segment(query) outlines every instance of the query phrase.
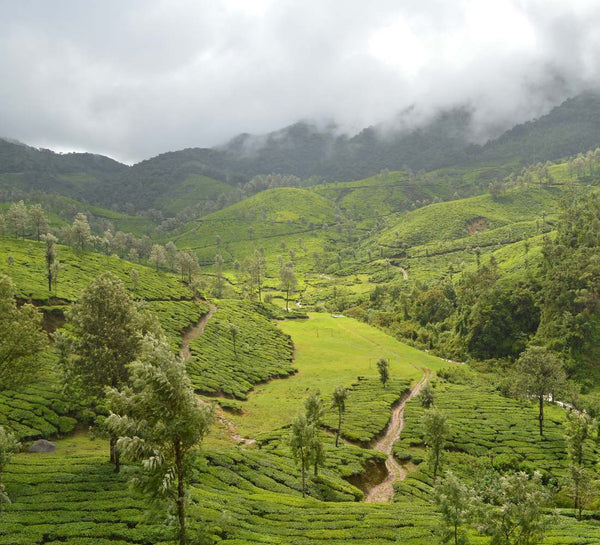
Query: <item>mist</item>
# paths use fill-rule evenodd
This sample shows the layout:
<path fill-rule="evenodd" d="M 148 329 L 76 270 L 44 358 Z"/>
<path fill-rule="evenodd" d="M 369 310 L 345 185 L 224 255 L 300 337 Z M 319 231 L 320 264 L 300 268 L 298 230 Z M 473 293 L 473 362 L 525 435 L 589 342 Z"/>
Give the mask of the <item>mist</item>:
<path fill-rule="evenodd" d="M 130 164 L 172 149 L 216 146 L 241 133 L 264 134 L 301 120 L 332 124 L 350 135 L 369 125 L 413 127 L 424 123 L 441 110 L 468 108 L 473 114 L 472 140 L 482 142 L 517 123 L 539 117 L 570 96 L 600 85 L 600 7 L 596 1 L 508 0 L 494 2 L 425 0 L 401 2 L 382 0 L 368 4 L 357 1 L 226 0 L 220 1 L 141 1 L 89 3 L 75 1 L 0 2 L 0 69 L 4 75 L 0 93 L 0 133 L 27 143 L 60 151 L 82 150 L 105 154 Z"/>

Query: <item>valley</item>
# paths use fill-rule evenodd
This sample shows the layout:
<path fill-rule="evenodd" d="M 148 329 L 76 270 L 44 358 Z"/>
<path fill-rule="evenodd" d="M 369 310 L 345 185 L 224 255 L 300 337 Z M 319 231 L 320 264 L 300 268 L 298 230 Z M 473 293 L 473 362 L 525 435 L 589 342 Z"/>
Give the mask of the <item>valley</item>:
<path fill-rule="evenodd" d="M 0 388 L 0 424 L 21 446 L 0 443 L 0 537 L 0 544 L 143 545 L 172 543 L 178 536 L 174 507 L 185 502 L 188 543 L 238 545 L 255 543 L 334 544 L 436 543 L 448 530 L 448 513 L 456 507 L 461 514 L 454 536 L 475 544 L 497 543 L 499 512 L 529 513 L 536 522 L 526 543 L 600 544 L 599 444 L 600 390 L 599 344 L 600 151 L 584 148 L 555 156 L 515 155 L 511 149 L 568 149 L 560 136 L 552 147 L 539 127 L 553 126 L 556 113 L 448 164 L 432 156 L 428 170 L 359 168 L 364 177 L 300 178 L 304 171 L 254 173 L 261 161 L 232 159 L 233 151 L 182 150 L 127 167 L 86 156 L 61 156 L 15 144 L 1 144 L 0 271 L 4 323 L 0 318 L 0 379 L 11 376 L 12 353 L 2 353 L 19 331 L 17 318 L 29 312 L 46 340 L 28 361 L 31 377 Z M 117 438 L 110 422 L 130 397 L 140 403 L 149 393 L 128 374 L 160 356 L 166 369 L 178 369 L 181 398 L 210 413 L 211 424 L 193 437 L 181 492 L 173 492 L 174 473 L 163 473 L 163 495 L 149 496 L 138 491 L 144 472 L 166 456 L 157 450 L 144 463 L 126 457 L 118 474 L 108 456 Z M 547 369 L 531 380 L 524 365 L 531 350 L 559 366 L 555 381 L 540 392 L 536 387 L 555 372 Z M 36 454 L 26 451 L 40 437 L 54 442 L 56 451 Z M 162 431 L 178 419 L 171 404 L 157 427 Z M 121 372 L 92 391 L 89 386 L 107 369 Z M 146 379 L 169 384 L 157 363 Z M 85 363 L 107 360 L 111 365 L 82 374 Z M 82 326 L 84 319 L 109 328 L 101 335 Z M 118 318 L 107 312 L 118 292 Z M 113 363 L 128 350 L 133 356 L 122 366 Z M 576 407 L 572 412 L 552 402 L 556 398 Z M 320 163 L 325 172 L 338 172 L 333 164 Z M 288 153 L 273 140 L 282 162 Z M 120 341 L 116 352 L 101 343 Z M 520 499 L 518 489 L 540 500 Z M 450 495 L 464 506 L 449 507 Z M 527 525 L 515 514 L 515 528 Z M 150 355 L 141 348 L 154 341 Z"/>

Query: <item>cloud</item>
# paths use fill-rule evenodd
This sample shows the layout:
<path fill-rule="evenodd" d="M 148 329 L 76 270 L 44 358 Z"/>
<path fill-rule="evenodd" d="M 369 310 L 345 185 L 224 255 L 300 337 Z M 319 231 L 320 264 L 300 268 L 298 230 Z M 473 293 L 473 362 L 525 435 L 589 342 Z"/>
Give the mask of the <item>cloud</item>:
<path fill-rule="evenodd" d="M 425 120 L 441 109 L 467 105 L 475 111 L 475 137 L 482 139 L 497 130 L 542 114 L 568 97 L 600 82 L 600 7 L 596 1 L 520 0 L 394 1 L 380 0 L 367 4 L 357 0 L 221 0 L 137 0 L 94 3 L 62 0 L 51 2 L 39 1 L 0 4 L 0 69 L 4 77 L 0 90 L 0 121 L 1 133 L 35 145 L 60 149 L 86 149 L 132 162 L 166 151 L 186 147 L 216 145 L 242 132 L 262 133 L 280 128 L 301 119 L 334 120 L 346 131 L 356 131 L 365 126 L 388 121 L 410 106 L 414 120 Z"/>

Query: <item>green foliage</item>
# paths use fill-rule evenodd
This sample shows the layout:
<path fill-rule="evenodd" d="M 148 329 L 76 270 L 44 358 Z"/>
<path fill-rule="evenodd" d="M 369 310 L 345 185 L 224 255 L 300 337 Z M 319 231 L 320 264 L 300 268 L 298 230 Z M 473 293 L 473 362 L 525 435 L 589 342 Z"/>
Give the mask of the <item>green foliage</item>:
<path fill-rule="evenodd" d="M 188 362 L 188 369 L 194 388 L 204 393 L 221 393 L 241 399 L 246 399 L 246 395 L 257 383 L 276 378 L 283 378 L 295 372 L 292 362 L 292 344 L 290 338 L 279 330 L 265 315 L 265 307 L 249 301 L 221 300 L 218 304 L 218 310 L 208 322 L 202 335 L 189 345 L 194 359 Z M 236 337 L 236 353 L 233 349 L 233 340 L 230 330 L 230 324 L 235 324 L 239 331 Z"/>
<path fill-rule="evenodd" d="M 380 380 L 384 388 L 389 379 L 390 375 L 389 366 L 389 362 L 384 358 L 380 358 L 377 362 L 377 368 L 380 378 Z"/>
<path fill-rule="evenodd" d="M 516 379 L 515 388 L 523 394 L 537 399 L 539 406 L 538 418 L 539 422 L 539 434 L 543 436 L 544 404 L 545 397 L 554 395 L 564 387 L 566 380 L 566 375 L 563 362 L 559 356 L 546 348 L 539 346 L 531 346 L 520 356 L 516 366 Z"/>
<path fill-rule="evenodd" d="M 9 275 L 17 287 L 17 295 L 21 298 L 31 298 L 38 301 L 47 301 L 51 297 L 69 301 L 76 301 L 89 283 L 95 278 L 107 270 L 112 272 L 133 290 L 132 294 L 137 298 L 151 300 L 180 299 L 191 299 L 192 293 L 173 275 L 156 271 L 149 267 L 131 263 L 115 257 L 110 257 L 90 252 L 78 252 L 71 248 L 57 244 L 56 250 L 61 262 L 61 267 L 57 277 L 53 281 L 53 294 L 48 293 L 46 261 L 46 246 L 45 242 L 29 241 L 18 241 L 5 236 L 0 236 L 0 272 Z M 130 272 L 135 268 L 138 272 L 137 288 L 133 289 Z M 7 262 L 7 255 L 12 255 L 13 265 L 9 266 Z"/>
<path fill-rule="evenodd" d="M 424 442 L 428 449 L 428 460 L 429 466 L 433 473 L 434 483 L 435 483 L 437 475 L 439 469 L 446 440 L 450 433 L 446 415 L 436 408 L 427 411 L 421 418 L 421 423 L 423 430 Z"/>
<path fill-rule="evenodd" d="M 462 527 L 470 521 L 473 515 L 474 507 L 474 492 L 461 482 L 451 471 L 447 471 L 435 487 L 435 500 L 441 516 L 440 533 L 441 543 L 452 543 L 455 545 L 463 545 L 468 543 L 468 539 Z"/>
<path fill-rule="evenodd" d="M 338 416 L 338 423 L 336 431 L 336 435 L 335 446 L 338 447 L 341 430 L 343 414 L 345 413 L 346 407 L 346 402 L 348 395 L 347 389 L 342 386 L 337 386 L 334 391 L 332 397 L 332 403 L 331 408 L 337 410 Z"/>
<path fill-rule="evenodd" d="M 428 381 L 421 390 L 419 394 L 419 400 L 422 407 L 426 409 L 430 408 L 434 403 L 434 391 L 429 382 Z"/>
<path fill-rule="evenodd" d="M 497 486 L 489 490 L 491 502 L 485 505 L 480 525 L 480 530 L 491 537 L 490 545 L 535 545 L 540 543 L 543 539 L 550 520 L 549 516 L 545 514 L 543 509 L 549 498 L 549 494 L 542 484 L 541 474 L 537 471 L 531 477 L 523 472 L 520 472 L 502 476 Z"/>
<path fill-rule="evenodd" d="M 174 351 L 178 349 L 181 344 L 181 338 L 182 332 L 191 327 L 200 320 L 200 318 L 208 313 L 209 309 L 208 303 L 201 301 L 186 301 L 167 300 L 163 301 L 150 301 L 143 304 L 142 308 L 149 310 L 152 314 L 156 316 L 167 336 L 171 347 Z"/>
<path fill-rule="evenodd" d="M 4 505 L 10 503 L 10 499 L 7 494 L 2 480 L 4 472 L 13 455 L 19 451 L 21 446 L 14 434 L 9 431 L 3 426 L 0 425 L 0 512 L 4 510 Z"/>
<path fill-rule="evenodd" d="M 57 435 L 69 433 L 73 430 L 77 420 L 73 417 L 81 408 L 72 400 L 68 400 L 55 383 L 45 381 L 21 388 L 17 391 L 10 390 L 0 393 L 0 425 L 6 426 L 21 440 L 33 440 L 41 438 L 50 438 Z"/>
<path fill-rule="evenodd" d="M 117 447 L 124 458 L 142 462 L 142 471 L 135 477 L 135 483 L 155 501 L 166 501 L 170 508 L 177 516 L 179 544 L 183 545 L 187 542 L 186 525 L 187 495 L 185 491 L 191 479 L 193 450 L 207 433 L 213 417 L 213 408 L 200 403 L 194 393 L 185 371 L 185 365 L 174 356 L 166 342 L 149 334 L 143 338 L 140 357 L 130 365 L 131 387 L 126 386 L 120 391 L 114 388 L 108 390 L 107 397 L 112 413 L 106 422 L 113 436 L 119 436 Z"/>
<path fill-rule="evenodd" d="M 47 344 L 47 337 L 41 327 L 42 316 L 32 305 L 27 304 L 18 309 L 15 298 L 16 289 L 10 278 L 5 275 L 0 274 L 0 390 L 17 387 L 25 384 L 33 378 L 38 371 L 37 357 Z"/>
<path fill-rule="evenodd" d="M 73 337 L 72 351 L 75 359 L 67 368 L 67 380 L 78 380 L 86 395 L 102 395 L 106 386 L 119 387 L 125 383 L 129 374 L 127 366 L 137 358 L 141 345 L 141 335 L 148 329 L 156 331 L 157 326 L 149 317 L 139 312 L 132 298 L 119 278 L 110 273 L 104 273 L 91 283 L 84 291 L 80 299 L 69 311 L 70 332 Z"/>
<path fill-rule="evenodd" d="M 600 245 L 597 229 L 600 225 L 600 196 L 597 192 L 589 195 L 569 195 L 564 205 L 556 237 L 547 239 L 544 248 L 545 270 L 542 295 L 542 314 L 539 335 L 555 350 L 560 352 L 571 361 L 574 371 L 586 372 L 597 358 L 597 341 L 600 323 L 596 301 L 599 295 L 598 289 Z"/>

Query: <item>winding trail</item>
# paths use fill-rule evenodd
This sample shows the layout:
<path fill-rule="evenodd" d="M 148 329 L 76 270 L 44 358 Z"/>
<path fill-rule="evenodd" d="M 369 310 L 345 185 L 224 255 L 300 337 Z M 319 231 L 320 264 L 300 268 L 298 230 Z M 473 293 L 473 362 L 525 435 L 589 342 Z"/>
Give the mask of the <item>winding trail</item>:
<path fill-rule="evenodd" d="M 217 310 L 216 305 L 210 305 L 209 312 L 203 316 L 201 318 L 195 325 L 182 334 L 182 342 L 180 348 L 180 356 L 183 361 L 191 359 L 190 343 L 197 338 L 203 333 L 207 323 Z"/>
<path fill-rule="evenodd" d="M 180 356 L 183 361 L 188 361 L 192 357 L 190 349 L 190 343 L 199 337 L 203 334 L 207 323 L 218 310 L 216 306 L 211 304 L 208 313 L 201 317 L 199 321 L 192 327 L 182 334 L 182 341 L 180 347 Z M 236 444 L 244 444 L 248 445 L 256 443 L 255 439 L 244 438 L 238 433 L 234 422 L 227 418 L 221 406 L 215 405 L 215 415 L 220 424 L 223 426 L 227 433 Z"/>
<path fill-rule="evenodd" d="M 388 455 L 385 465 L 388 472 L 386 479 L 369 490 L 364 499 L 366 503 L 387 503 L 392 502 L 394 495 L 393 482 L 404 480 L 408 474 L 408 470 L 397 462 L 392 453 L 393 445 L 400 437 L 401 432 L 404 426 L 404 412 L 405 404 L 411 399 L 418 394 L 429 378 L 431 374 L 431 370 L 425 370 L 423 375 L 417 383 L 407 395 L 403 396 L 399 403 L 393 409 L 391 418 L 385 433 L 373 446 L 372 448 Z"/>

